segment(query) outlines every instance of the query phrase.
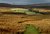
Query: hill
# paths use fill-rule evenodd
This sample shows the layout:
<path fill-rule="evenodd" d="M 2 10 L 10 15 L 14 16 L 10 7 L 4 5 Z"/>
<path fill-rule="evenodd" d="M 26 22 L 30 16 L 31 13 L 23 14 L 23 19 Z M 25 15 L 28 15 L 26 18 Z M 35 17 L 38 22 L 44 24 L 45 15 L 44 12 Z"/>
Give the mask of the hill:
<path fill-rule="evenodd" d="M 50 3 L 41 3 L 37 4 L 25 5 L 16 5 L 5 3 L 0 3 L 0 7 L 9 7 L 14 8 L 12 7 L 23 8 L 50 8 Z"/>

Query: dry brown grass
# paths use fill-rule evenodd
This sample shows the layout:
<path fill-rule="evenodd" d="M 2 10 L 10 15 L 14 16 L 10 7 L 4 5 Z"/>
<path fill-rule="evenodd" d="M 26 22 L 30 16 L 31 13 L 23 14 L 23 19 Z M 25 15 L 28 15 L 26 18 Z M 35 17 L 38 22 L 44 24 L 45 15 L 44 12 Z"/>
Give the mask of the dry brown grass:
<path fill-rule="evenodd" d="M 36 15 L 32 16 L 24 15 L 10 15 L 6 14 L 8 15 L 5 14 L 4 15 L 0 15 L 0 29 L 6 29 L 11 32 L 22 31 L 20 30 L 24 31 L 24 27 L 23 24 L 32 24 L 36 26 L 38 28 L 39 26 L 39 31 L 43 33 L 44 33 L 48 32 L 46 33 L 50 32 L 50 15 Z M 21 23 L 19 25 L 19 22 L 23 22 L 22 23 L 22 26 Z M 17 27 L 18 27 L 18 28 L 17 29 Z M 20 27 L 20 28 L 19 29 L 19 27 Z"/>

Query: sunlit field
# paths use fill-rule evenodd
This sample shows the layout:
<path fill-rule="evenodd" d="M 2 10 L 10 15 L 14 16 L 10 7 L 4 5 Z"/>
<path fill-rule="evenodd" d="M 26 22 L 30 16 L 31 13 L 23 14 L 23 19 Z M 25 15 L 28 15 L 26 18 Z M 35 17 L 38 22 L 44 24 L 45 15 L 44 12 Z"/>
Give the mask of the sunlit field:
<path fill-rule="evenodd" d="M 0 10 L 0 28 L 3 29 L 7 30 L 7 32 L 5 31 L 1 31 L 0 34 L 2 32 L 4 34 L 5 33 L 12 34 L 12 32 L 15 34 L 17 32 L 23 32 L 25 28 L 26 27 L 22 25 L 28 24 L 31 24 L 35 26 L 36 26 L 37 29 L 40 34 L 49 34 L 50 32 L 50 15 L 46 14 L 42 14 L 39 12 L 40 13 L 36 12 L 37 10 L 34 10 L 35 8 L 30 11 L 29 9 L 21 8 L 9 8 L 1 7 Z M 45 12 L 46 11 L 44 10 L 40 12 L 44 12 L 43 11 Z M 8 14 L 4 13 L 2 12 L 7 12 Z M 46 10 L 47 13 L 49 11 L 50 13 L 49 9 L 48 11 Z M 14 12 L 13 14 L 9 14 L 10 13 L 11 13 Z M 14 14 L 16 13 L 18 13 L 20 14 Z M 19 13 L 23 13 L 24 14 L 21 14 Z M 19 31 L 18 29 L 19 27 Z M 41 10 L 38 10 L 39 11 Z M 18 27 L 18 25 L 19 25 L 19 26 Z M 2 27 L 1 28 L 1 26 L 2 26 Z"/>

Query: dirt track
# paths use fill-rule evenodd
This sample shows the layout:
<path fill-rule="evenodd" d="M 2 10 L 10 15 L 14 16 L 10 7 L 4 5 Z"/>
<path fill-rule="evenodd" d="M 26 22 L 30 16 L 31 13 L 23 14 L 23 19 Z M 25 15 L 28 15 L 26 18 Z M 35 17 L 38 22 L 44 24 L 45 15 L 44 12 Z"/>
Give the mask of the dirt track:
<path fill-rule="evenodd" d="M 24 30 L 22 30 L 24 26 L 20 24 L 20 25 L 17 23 L 28 24 L 32 24 L 36 26 L 38 29 L 39 27 L 39 31 L 45 33 L 43 34 L 47 33 L 48 34 L 50 31 L 50 15 L 36 15 L 32 16 L 24 15 L 8 15 L 4 14 L 6 15 L 0 15 L 0 29 L 7 29 L 9 31 L 13 31 L 11 32 L 16 31 L 14 32 L 19 31 L 17 27 L 19 26 L 22 31 Z M 22 28 L 22 26 L 23 26 L 23 27 Z"/>

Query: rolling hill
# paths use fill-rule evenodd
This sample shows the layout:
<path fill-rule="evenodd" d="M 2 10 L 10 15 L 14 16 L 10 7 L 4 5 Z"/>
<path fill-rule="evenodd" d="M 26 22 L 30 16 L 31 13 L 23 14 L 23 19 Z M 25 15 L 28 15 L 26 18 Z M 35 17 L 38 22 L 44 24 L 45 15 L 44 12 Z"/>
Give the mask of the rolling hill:
<path fill-rule="evenodd" d="M 20 8 L 50 8 L 50 3 L 43 3 L 37 4 L 25 5 L 15 5 L 4 3 L 0 3 L 0 7 L 11 7 L 11 8 L 15 7 Z"/>

